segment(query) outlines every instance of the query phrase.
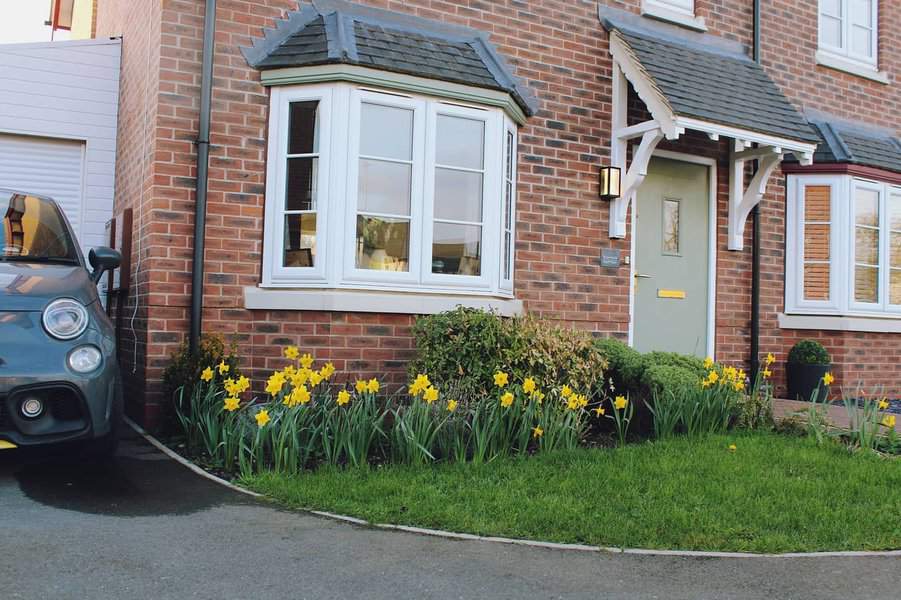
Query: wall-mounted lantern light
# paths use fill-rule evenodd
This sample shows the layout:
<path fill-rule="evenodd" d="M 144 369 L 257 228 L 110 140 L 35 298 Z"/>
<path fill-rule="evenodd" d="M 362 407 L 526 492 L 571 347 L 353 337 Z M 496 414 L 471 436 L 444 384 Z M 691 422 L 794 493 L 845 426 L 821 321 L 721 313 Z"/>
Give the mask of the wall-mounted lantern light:
<path fill-rule="evenodd" d="M 612 166 L 602 166 L 600 170 L 599 179 L 599 197 L 604 200 L 612 200 L 620 197 L 621 193 L 621 168 Z"/>

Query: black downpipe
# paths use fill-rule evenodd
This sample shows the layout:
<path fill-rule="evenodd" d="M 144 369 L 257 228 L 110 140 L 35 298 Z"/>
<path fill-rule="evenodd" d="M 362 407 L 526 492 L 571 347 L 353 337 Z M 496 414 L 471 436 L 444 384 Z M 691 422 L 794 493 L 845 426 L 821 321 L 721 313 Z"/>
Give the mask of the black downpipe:
<path fill-rule="evenodd" d="M 750 373 L 751 381 L 755 381 L 759 368 L 760 308 L 760 213 L 758 204 L 752 210 L 753 225 L 752 232 L 752 263 L 750 341 Z M 759 64 L 761 60 L 760 54 L 761 36 L 761 0 L 754 0 L 753 11 L 753 60 Z"/>
<path fill-rule="evenodd" d="M 209 158 L 210 121 L 215 29 L 216 0 L 206 0 L 204 24 L 202 56 L 202 73 L 200 97 L 199 129 L 197 142 L 197 170 L 195 199 L 195 211 L 192 282 L 191 293 L 189 346 L 192 352 L 197 348 L 202 328 L 205 235 Z"/>

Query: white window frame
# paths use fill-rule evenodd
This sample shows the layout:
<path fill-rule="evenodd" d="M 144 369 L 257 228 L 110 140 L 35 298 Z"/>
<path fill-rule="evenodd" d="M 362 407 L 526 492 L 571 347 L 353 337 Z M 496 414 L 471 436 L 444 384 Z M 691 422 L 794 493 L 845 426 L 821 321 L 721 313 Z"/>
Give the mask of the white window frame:
<path fill-rule="evenodd" d="M 789 175 L 787 188 L 785 310 L 788 314 L 901 318 L 901 305 L 890 304 L 890 222 L 888 203 L 893 196 L 901 199 L 901 186 L 847 175 Z M 830 221 L 830 299 L 826 301 L 804 300 L 803 280 L 804 210 L 805 191 L 808 186 L 831 186 Z M 855 221 L 854 204 L 857 189 L 869 189 L 879 193 L 879 294 L 877 303 L 862 303 L 855 300 L 854 286 L 855 262 Z"/>
<path fill-rule="evenodd" d="M 707 28 L 703 18 L 696 17 L 695 6 L 695 0 L 642 0 L 642 14 L 654 18 L 667 21 L 698 30 L 706 30 Z"/>
<path fill-rule="evenodd" d="M 514 286 L 512 265 L 515 257 L 515 236 L 511 248 L 510 280 L 503 280 L 503 220 L 505 173 L 505 147 L 507 131 L 514 134 L 514 163 L 512 221 L 516 223 L 516 124 L 499 108 L 463 104 L 429 96 L 411 94 L 341 82 L 337 83 L 273 87 L 271 92 L 263 251 L 262 288 L 316 288 L 488 296 L 512 298 Z M 413 136 L 413 166 L 409 273 L 355 268 L 355 249 L 360 137 L 360 111 L 362 102 L 412 109 L 414 113 Z M 436 121 L 439 114 L 482 120 L 485 124 L 481 269 L 479 276 L 431 273 L 431 244 L 433 233 L 434 182 Z M 320 133 L 317 208 L 317 254 L 313 267 L 282 267 L 284 181 L 287 152 L 289 102 L 318 100 Z"/>
<path fill-rule="evenodd" d="M 502 178 L 502 192 L 500 214 L 499 261 L 499 285 L 500 289 L 509 293 L 513 293 L 513 276 L 515 268 L 516 223 L 517 173 L 518 163 L 517 148 L 518 142 L 516 126 L 510 120 L 506 118 L 503 136 L 502 153 L 502 159 L 504 172 Z M 510 226 L 508 229 L 505 221 L 506 197 L 506 187 L 509 182 L 511 189 Z M 510 251 L 507 265 L 504 264 L 505 236 L 509 231 L 510 238 Z M 508 140 L 512 147 L 509 149 L 510 155 L 508 168 Z M 507 275 L 505 278 L 505 266 L 507 270 Z"/>
<path fill-rule="evenodd" d="M 863 66 L 872 71 L 876 71 L 878 66 L 878 32 L 879 0 L 872 0 L 873 8 L 870 25 L 870 43 L 873 51 L 872 56 L 868 56 L 855 53 L 851 50 L 850 43 L 851 22 L 849 14 L 849 8 L 850 0 L 839 0 L 841 7 L 841 16 L 830 16 L 823 12 L 823 0 L 818 0 L 817 12 L 818 20 L 818 62 L 836 68 L 853 71 L 856 66 Z M 824 16 L 841 20 L 841 45 L 835 45 L 826 43 L 823 38 L 822 32 Z M 845 69 L 844 62 L 852 63 Z"/>

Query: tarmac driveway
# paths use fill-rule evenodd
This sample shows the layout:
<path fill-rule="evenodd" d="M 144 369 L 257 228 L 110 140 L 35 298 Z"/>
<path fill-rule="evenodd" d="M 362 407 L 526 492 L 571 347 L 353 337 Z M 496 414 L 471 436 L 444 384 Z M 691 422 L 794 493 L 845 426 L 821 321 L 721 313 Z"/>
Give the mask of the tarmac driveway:
<path fill-rule="evenodd" d="M 50 599 L 275 598 L 386 598 L 534 598 L 722 599 L 901 598 L 900 558 L 696 558 L 585 553 L 436 538 L 353 526 L 276 508 L 210 482 L 165 457 L 134 434 L 128 434 L 113 465 L 91 468 L 65 461 L 59 453 L 24 454 L 19 451 L 0 451 L 0 594 L 3 598 Z"/>

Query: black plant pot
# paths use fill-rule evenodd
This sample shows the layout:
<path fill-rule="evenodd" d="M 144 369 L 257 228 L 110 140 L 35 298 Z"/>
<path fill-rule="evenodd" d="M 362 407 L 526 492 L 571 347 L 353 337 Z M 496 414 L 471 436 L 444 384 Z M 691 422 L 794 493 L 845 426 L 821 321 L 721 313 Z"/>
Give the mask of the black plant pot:
<path fill-rule="evenodd" d="M 786 363 L 786 370 L 788 394 L 789 399 L 809 401 L 816 390 L 820 388 L 818 399 L 822 400 L 826 393 L 826 386 L 822 385 L 822 379 L 825 374 L 831 371 L 831 365 L 826 365 L 791 363 Z"/>

